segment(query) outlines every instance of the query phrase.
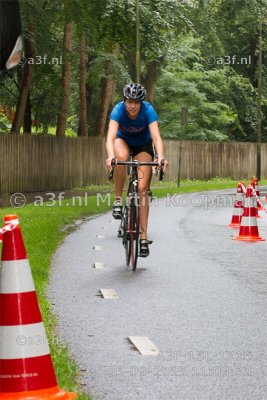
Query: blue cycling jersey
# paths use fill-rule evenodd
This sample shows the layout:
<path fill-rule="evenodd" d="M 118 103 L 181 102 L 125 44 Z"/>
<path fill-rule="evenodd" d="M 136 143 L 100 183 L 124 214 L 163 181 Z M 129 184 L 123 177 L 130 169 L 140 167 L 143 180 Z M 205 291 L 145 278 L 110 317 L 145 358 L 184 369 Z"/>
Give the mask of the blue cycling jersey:
<path fill-rule="evenodd" d="M 126 107 L 123 101 L 117 104 L 113 109 L 110 115 L 110 119 L 115 121 L 119 123 L 119 129 L 118 127 L 117 137 L 125 140 L 129 146 L 135 147 L 143 145 L 147 143 L 151 140 L 151 136 L 149 126 L 153 122 L 158 120 L 158 116 L 153 106 L 149 102 L 143 101 L 141 105 L 140 111 L 137 117 L 133 120 L 127 116 Z"/>

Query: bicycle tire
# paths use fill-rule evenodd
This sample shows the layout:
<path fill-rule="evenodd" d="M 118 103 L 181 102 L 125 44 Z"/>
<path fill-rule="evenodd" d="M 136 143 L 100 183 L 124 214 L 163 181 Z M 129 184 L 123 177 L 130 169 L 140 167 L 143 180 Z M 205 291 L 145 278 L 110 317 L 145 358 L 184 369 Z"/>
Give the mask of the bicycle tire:
<path fill-rule="evenodd" d="M 136 204 L 137 198 L 136 200 L 132 200 L 130 207 L 129 226 L 129 259 L 130 257 L 129 264 L 131 265 L 131 269 L 134 271 L 136 270 L 138 255 L 138 250 L 139 228 L 139 211 L 137 203 Z"/>
<path fill-rule="evenodd" d="M 125 209 L 123 215 L 123 224 L 122 222 L 123 233 L 122 242 L 125 249 L 126 265 L 129 266 L 130 262 L 130 254 L 131 256 L 130 250 L 131 252 L 130 245 L 130 238 L 128 230 L 129 218 L 129 207 L 125 205 Z"/>

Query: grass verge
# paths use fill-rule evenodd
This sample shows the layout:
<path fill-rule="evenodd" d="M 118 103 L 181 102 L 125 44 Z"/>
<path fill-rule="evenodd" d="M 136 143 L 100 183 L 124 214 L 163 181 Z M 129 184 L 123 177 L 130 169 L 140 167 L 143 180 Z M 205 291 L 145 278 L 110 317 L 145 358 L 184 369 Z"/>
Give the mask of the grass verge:
<path fill-rule="evenodd" d="M 57 320 L 46 297 L 46 290 L 49 278 L 49 274 L 51 259 L 57 247 L 68 233 L 75 229 L 75 220 L 102 213 L 110 209 L 108 202 L 104 202 L 95 195 L 90 196 L 85 200 L 84 196 L 81 201 L 74 204 L 67 199 L 65 200 L 42 203 L 30 204 L 18 209 L 14 208 L 6 208 L 0 209 L 0 218 L 7 214 L 11 214 L 15 213 L 18 215 L 21 225 L 28 256 L 30 262 L 38 296 L 40 306 L 47 333 L 54 365 L 58 381 L 60 387 L 70 391 L 75 391 L 79 393 L 78 400 L 88 400 L 92 398 L 82 392 L 79 381 L 79 369 L 75 361 L 70 358 L 67 345 L 60 343 L 57 338 L 56 330 Z M 236 188 L 237 181 L 222 179 L 214 179 L 207 181 L 182 181 L 179 189 L 175 182 L 166 182 L 160 183 L 155 179 L 152 184 L 153 190 L 153 195 L 157 197 L 163 197 L 177 193 L 185 193 L 232 188 Z M 97 187 L 90 187 L 81 190 L 81 194 L 86 190 L 88 194 L 91 190 L 97 191 Z M 113 188 L 109 185 L 102 186 L 100 190 L 108 190 Z M 261 181 L 261 185 L 267 184 L 267 181 Z M 109 200 L 112 204 L 112 195 Z M 106 196 L 103 194 L 102 199 Z"/>

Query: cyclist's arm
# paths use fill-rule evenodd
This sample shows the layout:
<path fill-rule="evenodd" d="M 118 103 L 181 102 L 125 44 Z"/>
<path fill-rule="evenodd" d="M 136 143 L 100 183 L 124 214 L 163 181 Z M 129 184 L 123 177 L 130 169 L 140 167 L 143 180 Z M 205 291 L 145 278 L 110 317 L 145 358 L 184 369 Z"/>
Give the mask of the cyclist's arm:
<path fill-rule="evenodd" d="M 107 136 L 106 144 L 106 148 L 108 156 L 108 160 L 110 158 L 115 158 L 114 149 L 114 144 L 116 137 L 119 125 L 119 123 L 118 122 L 114 120 L 110 120 L 109 125 Z"/>
<path fill-rule="evenodd" d="M 152 140 L 155 146 L 158 157 L 159 160 L 165 158 L 164 155 L 164 149 L 162 140 L 160 134 L 158 123 L 159 122 L 155 121 L 149 125 L 149 129 L 151 134 Z"/>
<path fill-rule="evenodd" d="M 162 166 L 162 160 L 164 160 L 163 171 L 165 171 L 168 165 L 168 163 L 165 158 L 164 153 L 164 149 L 163 142 L 161 138 L 159 128 L 158 123 L 156 120 L 149 125 L 149 127 L 152 139 L 154 143 L 156 149 L 157 155 L 157 160 L 160 166 L 161 164 Z"/>

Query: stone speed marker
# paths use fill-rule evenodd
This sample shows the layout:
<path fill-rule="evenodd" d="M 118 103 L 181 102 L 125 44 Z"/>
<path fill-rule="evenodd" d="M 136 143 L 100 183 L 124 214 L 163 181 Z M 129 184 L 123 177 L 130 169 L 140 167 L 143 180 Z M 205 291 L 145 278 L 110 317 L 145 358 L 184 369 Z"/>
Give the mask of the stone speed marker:
<path fill-rule="evenodd" d="M 142 355 L 148 355 L 157 356 L 159 353 L 159 349 L 152 343 L 148 337 L 130 336 L 128 338 L 137 349 L 140 353 Z"/>
<path fill-rule="evenodd" d="M 105 299 L 118 299 L 119 297 L 115 290 L 113 289 L 100 289 L 100 291 L 102 295 Z"/>
<path fill-rule="evenodd" d="M 106 265 L 104 263 L 100 262 L 95 262 L 93 267 L 96 269 L 105 269 Z"/>
<path fill-rule="evenodd" d="M 95 245 L 94 248 L 94 250 L 99 251 L 101 251 L 103 249 L 102 246 L 98 245 Z"/>

